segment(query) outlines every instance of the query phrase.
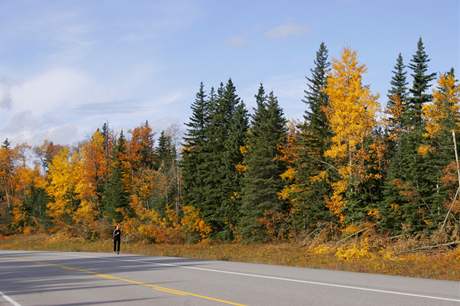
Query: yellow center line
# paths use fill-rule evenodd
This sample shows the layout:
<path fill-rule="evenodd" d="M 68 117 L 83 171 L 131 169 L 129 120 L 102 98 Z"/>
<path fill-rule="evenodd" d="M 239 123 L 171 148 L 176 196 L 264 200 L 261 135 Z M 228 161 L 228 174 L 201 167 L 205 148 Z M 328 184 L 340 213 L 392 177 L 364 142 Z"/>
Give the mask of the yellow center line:
<path fill-rule="evenodd" d="M 229 305 L 240 306 L 247 306 L 247 305 L 230 301 L 212 297 L 191 292 L 179 290 L 171 288 L 164 287 L 144 282 L 126 278 L 121 277 L 110 274 L 99 273 L 94 271 L 73 266 L 69 266 L 60 264 L 53 264 L 41 262 L 35 262 L 44 265 L 59 267 L 59 268 L 70 271 L 75 271 L 90 274 L 99 278 L 120 281 L 152 289 L 156 291 L 178 296 L 189 296 L 216 302 Z"/>

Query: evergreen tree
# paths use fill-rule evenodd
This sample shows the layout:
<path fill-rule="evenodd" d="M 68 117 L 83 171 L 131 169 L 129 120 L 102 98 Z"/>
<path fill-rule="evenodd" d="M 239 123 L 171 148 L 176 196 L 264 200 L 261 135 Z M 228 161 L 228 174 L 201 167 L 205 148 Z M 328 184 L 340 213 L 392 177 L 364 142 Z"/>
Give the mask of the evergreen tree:
<path fill-rule="evenodd" d="M 410 123 L 410 114 L 408 108 L 408 103 L 407 80 L 404 62 L 401 54 L 399 54 L 394 67 L 393 74 L 390 84 L 391 86 L 387 94 L 388 100 L 385 112 L 387 116 L 385 128 L 385 162 L 387 165 L 385 168 L 385 177 L 383 189 L 384 198 L 379 207 L 382 217 L 380 221 L 381 228 L 386 229 L 393 229 L 401 224 L 400 210 L 395 208 L 404 201 L 396 187 L 401 185 L 400 180 L 405 174 L 405 169 L 403 165 L 402 143 L 406 144 L 408 140 L 407 137 L 408 127 Z"/>
<path fill-rule="evenodd" d="M 220 237 L 226 240 L 233 240 L 239 218 L 241 203 L 242 174 L 237 167 L 243 162 L 243 155 L 240 148 L 244 146 L 245 137 L 248 126 L 248 116 L 245 104 L 241 101 L 236 105 L 235 110 L 230 122 L 228 138 L 225 143 L 225 151 L 223 165 L 227 173 L 223 182 L 224 200 L 222 203 L 219 215 L 223 217 L 223 229 Z"/>
<path fill-rule="evenodd" d="M 231 239 L 233 228 L 227 212 L 234 210 L 228 205 L 233 205 L 234 199 L 238 197 L 239 189 L 239 177 L 236 170 L 236 165 L 240 163 L 239 152 L 239 146 L 243 143 L 245 126 L 245 107 L 236 93 L 236 89 L 231 79 L 224 86 L 221 82 L 216 95 L 210 95 L 209 106 L 209 125 L 206 130 L 207 140 L 204 151 L 204 159 L 199 167 L 203 174 L 203 180 L 201 201 L 199 204 L 203 218 L 213 229 L 215 234 L 220 238 L 225 239 Z"/>
<path fill-rule="evenodd" d="M 328 140 L 331 136 L 331 132 L 326 115 L 325 109 L 328 107 L 328 98 L 325 90 L 327 83 L 327 76 L 330 70 L 330 64 L 328 60 L 328 50 L 325 44 L 321 43 L 314 62 L 314 67 L 311 71 L 311 77 L 306 77 L 308 89 L 304 90 L 305 95 L 303 101 L 307 106 L 304 116 L 305 121 L 308 125 L 308 129 L 311 130 L 315 137 L 315 146 L 323 150 L 328 144 Z"/>
<path fill-rule="evenodd" d="M 425 121 L 425 152 L 419 152 L 425 155 L 428 160 L 427 162 L 430 166 L 430 176 L 426 179 L 430 183 L 432 193 L 427 196 L 427 202 L 431 203 L 426 218 L 429 224 L 432 229 L 436 228 L 445 216 L 445 209 L 443 205 L 448 200 L 449 190 L 447 185 L 443 182 L 443 178 L 446 167 L 451 163 L 454 164 L 452 131 L 456 131 L 457 143 L 459 142 L 460 112 L 460 86 L 455 78 L 453 70 L 440 75 L 437 88 L 433 92 L 433 103 L 428 105 L 423 109 L 423 113 Z"/>
<path fill-rule="evenodd" d="M 176 150 L 171 137 L 172 136 L 166 135 L 165 131 L 162 131 L 158 140 L 158 146 L 156 150 L 156 153 L 158 157 L 160 165 L 159 169 L 164 173 L 168 173 L 173 165 L 176 158 Z"/>
<path fill-rule="evenodd" d="M 110 222 L 121 222 L 125 216 L 131 215 L 129 197 L 129 193 L 125 185 L 125 179 L 128 174 L 125 163 L 127 151 L 127 146 L 123 131 L 121 131 L 120 135 L 113 148 L 113 156 L 112 158 L 110 175 L 105 185 L 102 198 L 105 215 Z"/>
<path fill-rule="evenodd" d="M 206 163 L 209 152 L 209 143 L 208 139 L 210 119 L 210 104 L 214 103 L 215 97 L 213 89 L 209 101 L 207 101 L 203 83 L 201 83 L 194 102 L 192 105 L 192 114 L 187 124 L 186 122 L 187 130 L 184 139 L 181 164 L 182 172 L 182 176 L 184 184 L 184 199 L 186 204 L 202 209 L 205 200 L 205 196 L 207 169 Z"/>
<path fill-rule="evenodd" d="M 158 146 L 156 152 L 159 162 L 159 169 L 160 173 L 164 176 L 166 183 L 165 197 L 163 198 L 163 202 L 160 208 L 161 211 L 164 211 L 166 205 L 172 204 L 171 201 L 175 199 L 177 200 L 178 194 L 178 189 L 177 182 L 178 178 L 177 167 L 176 168 L 177 160 L 177 155 L 176 148 L 174 144 L 171 136 L 166 134 L 165 131 L 162 131 L 158 140 Z"/>
<path fill-rule="evenodd" d="M 407 116 L 408 98 L 407 85 L 408 85 L 405 68 L 402 55 L 399 54 L 396 61 L 393 72 L 393 75 L 390 83 L 391 85 L 387 95 L 388 99 L 386 108 L 387 122 L 386 127 L 390 145 L 387 151 L 393 151 L 399 135 L 407 125 Z"/>
<path fill-rule="evenodd" d="M 382 208 L 382 228 L 391 230 L 396 233 L 403 231 L 410 232 L 424 229 L 426 225 L 426 215 L 430 208 L 433 196 L 437 191 L 436 183 L 432 180 L 436 177 L 436 166 L 431 162 L 426 154 L 421 154 L 426 142 L 423 136 L 424 132 L 424 123 L 422 112 L 424 105 L 433 98 L 428 92 L 431 82 L 436 74 L 427 72 L 429 59 L 421 38 L 420 38 L 417 45 L 417 50 L 412 59 L 409 67 L 412 71 L 413 82 L 407 104 L 403 117 L 404 130 L 400 133 L 395 151 L 390 161 L 386 178 L 384 194 L 384 208 Z"/>
<path fill-rule="evenodd" d="M 298 187 L 299 192 L 293 194 L 292 198 L 297 205 L 296 213 L 293 217 L 294 228 L 298 230 L 304 230 L 308 227 L 315 227 L 319 221 L 330 220 L 331 215 L 325 204 L 325 199 L 330 193 L 330 187 L 325 174 L 331 171 L 328 160 L 323 156 L 330 144 L 332 133 L 326 114 L 326 110 L 329 106 L 328 97 L 325 91 L 327 84 L 327 76 L 330 70 L 330 64 L 328 60 L 328 51 L 324 43 L 321 43 L 314 62 L 314 66 L 311 70 L 311 77 L 307 77 L 307 87 L 303 101 L 307 106 L 304 117 L 305 122 L 299 126 L 300 130 L 297 159 L 294 161 L 295 175 L 295 182 Z"/>
<path fill-rule="evenodd" d="M 267 98 L 263 86 L 261 85 L 256 96 L 257 107 L 251 121 L 251 126 L 248 132 L 244 164 L 246 168 L 243 181 L 242 198 L 242 217 L 240 225 L 241 234 L 244 239 L 248 241 L 266 241 L 271 238 L 268 232 L 268 228 L 274 225 L 270 219 L 270 215 L 283 212 L 285 208 L 285 203 L 279 199 L 278 194 L 283 189 L 283 183 L 280 176 L 286 170 L 286 166 L 282 161 L 277 158 L 279 155 L 279 148 L 285 144 L 287 135 L 286 120 L 275 96 L 271 92 Z"/>
<path fill-rule="evenodd" d="M 422 109 L 424 104 L 431 101 L 432 97 L 428 92 L 430 86 L 430 82 L 435 79 L 436 73 L 428 73 L 428 64 L 430 60 L 425 50 L 422 38 L 420 38 L 417 45 L 417 50 L 412 59 L 409 67 L 412 71 L 411 75 L 413 78 L 412 88 L 410 89 L 411 97 L 409 101 L 409 109 L 411 122 L 415 127 L 420 128 L 422 127 Z"/>
<path fill-rule="evenodd" d="M 109 126 L 108 122 L 105 122 L 102 127 L 102 132 L 101 132 L 104 139 L 104 142 L 103 142 L 105 157 L 107 165 L 109 165 L 110 161 L 111 154 L 112 148 L 112 133 L 109 127 Z"/>

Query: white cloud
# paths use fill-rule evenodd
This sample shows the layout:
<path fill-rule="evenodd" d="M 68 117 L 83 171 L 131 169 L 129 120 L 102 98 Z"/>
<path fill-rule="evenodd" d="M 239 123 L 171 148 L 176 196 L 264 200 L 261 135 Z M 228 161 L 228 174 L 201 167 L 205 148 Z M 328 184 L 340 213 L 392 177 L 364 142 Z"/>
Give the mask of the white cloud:
<path fill-rule="evenodd" d="M 152 70 L 145 67 L 141 69 L 136 66 L 123 70 L 126 73 L 101 79 L 84 71 L 68 67 L 52 68 L 21 81 L 12 81 L 0 80 L 0 139 L 9 138 L 15 143 L 27 142 L 34 145 L 39 144 L 45 139 L 64 144 L 73 144 L 84 139 L 104 122 L 108 121 L 114 128 L 127 130 L 147 120 L 153 124 L 156 130 L 165 128 L 173 122 L 178 122 L 182 120 L 180 111 L 182 104 L 188 97 L 187 90 L 176 89 L 172 91 L 166 90 L 159 87 L 152 87 Z M 127 80 L 125 74 L 131 76 Z"/>
<path fill-rule="evenodd" d="M 0 80 L 0 109 L 7 109 L 11 108 L 12 101 L 11 92 L 11 85 L 9 81 L 5 80 Z"/>
<path fill-rule="evenodd" d="M 83 73 L 76 70 L 65 68 L 55 68 L 39 74 L 27 80 L 13 84 L 10 88 L 10 105 L 13 111 L 31 111 L 35 114 L 39 114 L 71 105 L 81 103 L 82 95 L 89 95 L 92 91 L 90 78 Z"/>
<path fill-rule="evenodd" d="M 265 32 L 265 36 L 270 39 L 281 39 L 294 36 L 300 36 L 306 34 L 308 31 L 308 27 L 304 25 L 292 23 L 288 23 L 286 24 L 282 24 L 275 27 Z"/>
<path fill-rule="evenodd" d="M 0 61 L 0 113 L 0 141 L 8 136 L 15 144 L 24 141 L 36 145 L 46 139 L 65 144 L 71 144 L 83 140 L 106 120 L 115 128 L 129 129 L 147 120 L 158 129 L 165 128 L 173 122 L 182 122 L 183 111 L 181 103 L 190 97 L 182 93 L 190 91 L 176 88 L 156 75 L 165 76 L 165 64 L 157 58 L 156 49 L 163 38 L 187 28 L 203 14 L 200 6 L 184 1 L 177 3 L 147 3 L 143 5 L 128 7 L 124 10 L 114 10 L 100 18 L 88 13 L 88 9 L 79 5 L 11 5 L 20 13 L 0 19 L 0 34 L 4 42 L 0 47 L 0 52 L 18 49 L 21 56 L 26 50 L 28 55 L 9 61 Z M 155 46 L 149 56 L 127 56 L 137 44 L 147 42 Z M 95 4 L 95 10 L 106 8 Z"/>

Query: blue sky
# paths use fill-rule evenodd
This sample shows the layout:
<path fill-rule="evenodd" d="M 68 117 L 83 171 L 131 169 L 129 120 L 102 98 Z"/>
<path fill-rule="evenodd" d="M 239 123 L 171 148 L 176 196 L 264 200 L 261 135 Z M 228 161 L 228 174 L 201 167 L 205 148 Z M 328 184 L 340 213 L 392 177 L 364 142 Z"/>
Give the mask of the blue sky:
<path fill-rule="evenodd" d="M 443 72 L 453 67 L 460 72 L 460 2 L 456 0 L 424 1 L 370 1 L 358 0 L 314 1 L 50 1 L 0 0 L 0 138 L 8 137 L 16 143 L 23 141 L 38 144 L 46 138 L 61 143 L 71 144 L 88 137 L 95 128 L 107 120 L 115 130 L 133 128 L 147 119 L 157 132 L 172 126 L 180 130 L 190 114 L 190 105 L 201 80 L 208 88 L 231 77 L 238 88 L 238 92 L 250 109 L 254 104 L 253 96 L 260 82 L 277 95 L 288 119 L 301 118 L 305 107 L 301 100 L 305 86 L 304 78 L 308 73 L 321 40 L 327 44 L 331 57 L 337 57 L 344 46 L 358 50 L 360 61 L 369 67 L 364 80 L 371 85 L 371 89 L 381 95 L 380 101 L 383 106 L 396 55 L 401 51 L 407 63 L 415 50 L 417 39 L 422 36 L 431 59 L 430 68 L 432 72 Z"/>

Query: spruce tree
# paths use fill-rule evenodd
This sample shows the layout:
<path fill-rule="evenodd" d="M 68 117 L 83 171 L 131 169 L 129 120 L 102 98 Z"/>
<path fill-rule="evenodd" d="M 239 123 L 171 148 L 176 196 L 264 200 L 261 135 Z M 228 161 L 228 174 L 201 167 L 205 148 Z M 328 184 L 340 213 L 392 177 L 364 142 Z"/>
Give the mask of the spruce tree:
<path fill-rule="evenodd" d="M 423 105 L 431 101 L 432 97 L 429 93 L 430 83 L 434 78 L 435 73 L 428 73 L 428 66 L 429 58 L 425 51 L 424 45 L 420 37 L 417 46 L 417 50 L 413 57 L 409 66 L 413 81 L 403 118 L 404 130 L 400 133 L 397 146 L 389 165 L 385 184 L 383 216 L 381 227 L 397 233 L 402 231 L 407 232 L 412 232 L 425 229 L 427 224 L 426 216 L 432 205 L 432 197 L 438 191 L 433 179 L 437 171 L 435 166 L 430 161 L 428 155 L 422 154 L 420 150 L 425 145 L 424 132 L 424 122 L 422 114 Z"/>
<path fill-rule="evenodd" d="M 123 220 L 124 214 L 128 216 L 131 215 L 129 197 L 129 193 L 124 183 L 124 179 L 128 174 L 125 166 L 123 162 L 126 158 L 127 151 L 126 140 L 122 130 L 120 135 L 113 148 L 113 156 L 112 158 L 110 175 L 104 187 L 102 199 L 104 209 L 104 213 L 107 219 L 111 222 L 120 222 Z"/>
<path fill-rule="evenodd" d="M 204 134 L 206 138 L 203 148 L 203 159 L 196 165 L 203 174 L 202 179 L 199 184 L 201 193 L 197 204 L 205 221 L 211 226 L 216 237 L 231 240 L 234 226 L 229 215 L 237 204 L 233 203 L 238 197 L 240 184 L 236 166 L 239 162 L 239 147 L 243 143 L 246 117 L 244 105 L 236 93 L 236 89 L 231 79 L 225 84 L 221 83 L 216 94 L 212 91 L 209 98 L 209 123 Z"/>
<path fill-rule="evenodd" d="M 387 95 L 388 99 L 386 107 L 387 121 L 386 129 L 393 146 L 395 141 L 396 143 L 398 137 L 402 130 L 407 126 L 408 120 L 407 116 L 408 98 L 407 85 L 408 85 L 404 62 L 401 53 L 399 53 L 397 58 L 395 66 L 394 65 L 393 75 L 390 83 L 391 87 L 389 90 Z M 389 149 L 392 151 L 393 147 Z"/>
<path fill-rule="evenodd" d="M 409 101 L 409 108 L 411 123 L 417 128 L 422 127 L 422 109 L 424 104 L 431 101 L 432 97 L 428 92 L 431 85 L 430 82 L 435 79 L 436 73 L 428 73 L 428 64 L 430 60 L 425 50 L 422 38 L 419 38 L 417 45 L 417 51 L 413 56 L 409 65 L 412 72 L 411 75 L 413 78 L 412 88 L 410 89 L 411 97 Z"/>
<path fill-rule="evenodd" d="M 308 123 L 308 127 L 316 137 L 315 141 L 320 143 L 314 144 L 319 148 L 323 149 L 327 146 L 328 138 L 330 138 L 331 134 L 325 110 L 328 106 L 328 98 L 324 90 L 327 84 L 327 75 L 330 69 L 330 64 L 328 60 L 328 50 L 324 42 L 322 42 L 316 54 L 316 57 L 314 61 L 314 67 L 311 71 L 311 77 L 306 77 L 307 81 L 307 88 L 309 89 L 304 90 L 304 99 L 302 100 L 307 106 L 304 116 L 305 122 Z"/>
<path fill-rule="evenodd" d="M 245 132 L 247 128 L 247 117 L 245 107 L 236 93 L 236 89 L 231 79 L 225 84 L 221 83 L 216 92 L 212 88 L 207 99 L 202 83 L 192 107 L 192 115 L 187 125 L 188 129 L 184 138 L 184 149 L 182 155 L 182 172 L 184 183 L 184 192 L 185 202 L 200 209 L 201 216 L 212 228 L 215 235 L 223 239 L 232 239 L 237 216 L 241 175 L 237 173 L 236 166 L 242 159 L 239 149 L 243 144 Z"/>
<path fill-rule="evenodd" d="M 270 237 L 267 230 L 267 226 L 270 221 L 266 218 L 271 214 L 283 212 L 285 208 L 285 203 L 279 199 L 278 194 L 282 189 L 283 183 L 280 176 L 286 169 L 286 165 L 280 160 L 276 158 L 279 156 L 279 148 L 285 144 L 287 135 L 286 120 L 275 96 L 271 92 L 267 98 L 263 86 L 261 85 L 256 96 L 256 100 L 257 106 L 254 114 L 251 119 L 251 126 L 248 133 L 246 145 L 246 151 L 244 162 L 246 169 L 243 180 L 242 199 L 242 218 L 240 224 L 240 231 L 243 238 L 247 241 L 267 241 Z"/>
<path fill-rule="evenodd" d="M 410 113 L 408 108 L 407 75 L 402 55 L 399 54 L 394 67 L 393 74 L 390 84 L 391 86 L 387 95 L 388 99 L 385 112 L 387 116 L 385 128 L 385 163 L 387 163 L 385 170 L 385 177 L 383 191 L 384 197 L 381 199 L 379 207 L 382 218 L 379 222 L 380 228 L 386 230 L 393 230 L 401 225 L 400 210 L 395 208 L 406 202 L 401 195 L 398 186 L 402 186 L 401 181 L 405 174 L 405 169 L 403 166 L 404 160 L 402 144 L 406 144 L 408 141 L 407 135 L 410 122 Z"/>
<path fill-rule="evenodd" d="M 328 107 L 328 98 L 325 92 L 327 84 L 327 76 L 330 70 L 330 64 L 328 60 L 328 51 L 325 44 L 321 43 L 314 62 L 314 66 L 311 70 L 311 76 L 307 78 L 307 87 L 303 101 L 307 106 L 304 117 L 304 122 L 299 126 L 300 130 L 300 135 L 298 147 L 298 159 L 294 161 L 295 171 L 295 182 L 299 187 L 300 192 L 294 195 L 294 201 L 298 203 L 299 207 L 296 214 L 292 216 L 295 230 L 304 230 L 310 227 L 315 227 L 318 222 L 330 220 L 331 215 L 325 204 L 325 198 L 330 194 L 330 187 L 325 177 L 317 180 L 312 178 L 331 171 L 329 164 L 324 156 L 324 153 L 330 145 L 330 140 L 332 133 L 326 115 L 326 110 Z"/>
<path fill-rule="evenodd" d="M 243 143 L 246 117 L 244 105 L 236 93 L 236 89 L 231 79 L 229 79 L 225 86 L 221 83 L 217 91 L 217 95 L 211 95 L 212 102 L 210 104 L 210 120 L 208 132 L 208 140 L 206 156 L 203 167 L 205 168 L 206 176 L 203 181 L 205 187 L 202 204 L 202 214 L 208 224 L 210 224 L 219 238 L 226 239 L 231 239 L 233 228 L 227 212 L 232 211 L 234 199 L 238 198 L 239 188 L 239 177 L 236 170 L 236 165 L 241 161 L 239 155 L 239 147 Z"/>
<path fill-rule="evenodd" d="M 205 184 L 205 180 L 207 173 L 205 166 L 208 152 L 208 136 L 210 109 L 210 101 L 207 101 L 203 83 L 201 83 L 194 102 L 191 107 L 193 111 L 188 123 L 186 123 L 187 129 L 184 139 L 181 164 L 182 170 L 182 176 L 184 184 L 184 200 L 187 205 L 192 205 L 203 210 Z"/>
<path fill-rule="evenodd" d="M 107 122 L 103 124 L 102 129 L 102 133 L 104 140 L 104 144 L 103 142 L 105 157 L 107 165 L 109 164 L 111 155 L 112 145 L 112 133 L 109 127 L 109 126 L 108 122 Z"/>
<path fill-rule="evenodd" d="M 177 174 L 178 175 L 176 166 L 177 162 L 177 156 L 176 149 L 171 136 L 166 134 L 165 131 L 162 131 L 158 140 L 158 146 L 156 149 L 156 153 L 158 157 L 159 163 L 159 170 L 161 174 L 165 177 L 166 181 L 166 193 L 163 199 L 160 207 L 160 211 L 165 212 L 165 206 L 171 204 L 171 201 L 175 199 L 177 200 L 178 193 L 177 180 L 178 179 Z"/>
<path fill-rule="evenodd" d="M 160 166 L 159 167 L 160 171 L 164 173 L 169 172 L 174 163 L 176 156 L 176 151 L 170 135 L 166 135 L 165 131 L 162 131 L 158 140 L 158 146 L 156 149 L 156 153 L 158 157 Z"/>
<path fill-rule="evenodd" d="M 223 185 L 224 198 L 219 213 L 223 219 L 223 228 L 220 236 L 225 240 L 233 240 L 237 225 L 240 215 L 242 179 L 242 173 L 237 170 L 238 165 L 242 164 L 243 156 L 241 149 L 244 145 L 245 138 L 248 127 L 248 114 L 244 103 L 241 100 L 236 107 L 230 122 L 228 137 L 225 142 L 225 151 L 223 163 L 224 168 L 227 173 L 222 183 Z"/>
<path fill-rule="evenodd" d="M 455 78 L 454 72 L 442 73 L 439 78 L 437 87 L 433 92 L 433 103 L 424 108 L 423 113 L 425 121 L 425 145 L 427 149 L 426 157 L 429 161 L 430 171 L 426 181 L 430 184 L 432 193 L 427 195 L 426 201 L 431 204 L 426 217 L 429 221 L 428 224 L 431 229 L 435 229 L 442 221 L 445 215 L 445 209 L 444 205 L 448 198 L 449 193 L 448 186 L 444 183 L 443 178 L 446 168 L 449 164 L 454 162 L 452 131 L 456 132 L 457 143 L 459 143 L 459 137 L 460 117 L 459 113 L 460 101 L 460 86 Z"/>

